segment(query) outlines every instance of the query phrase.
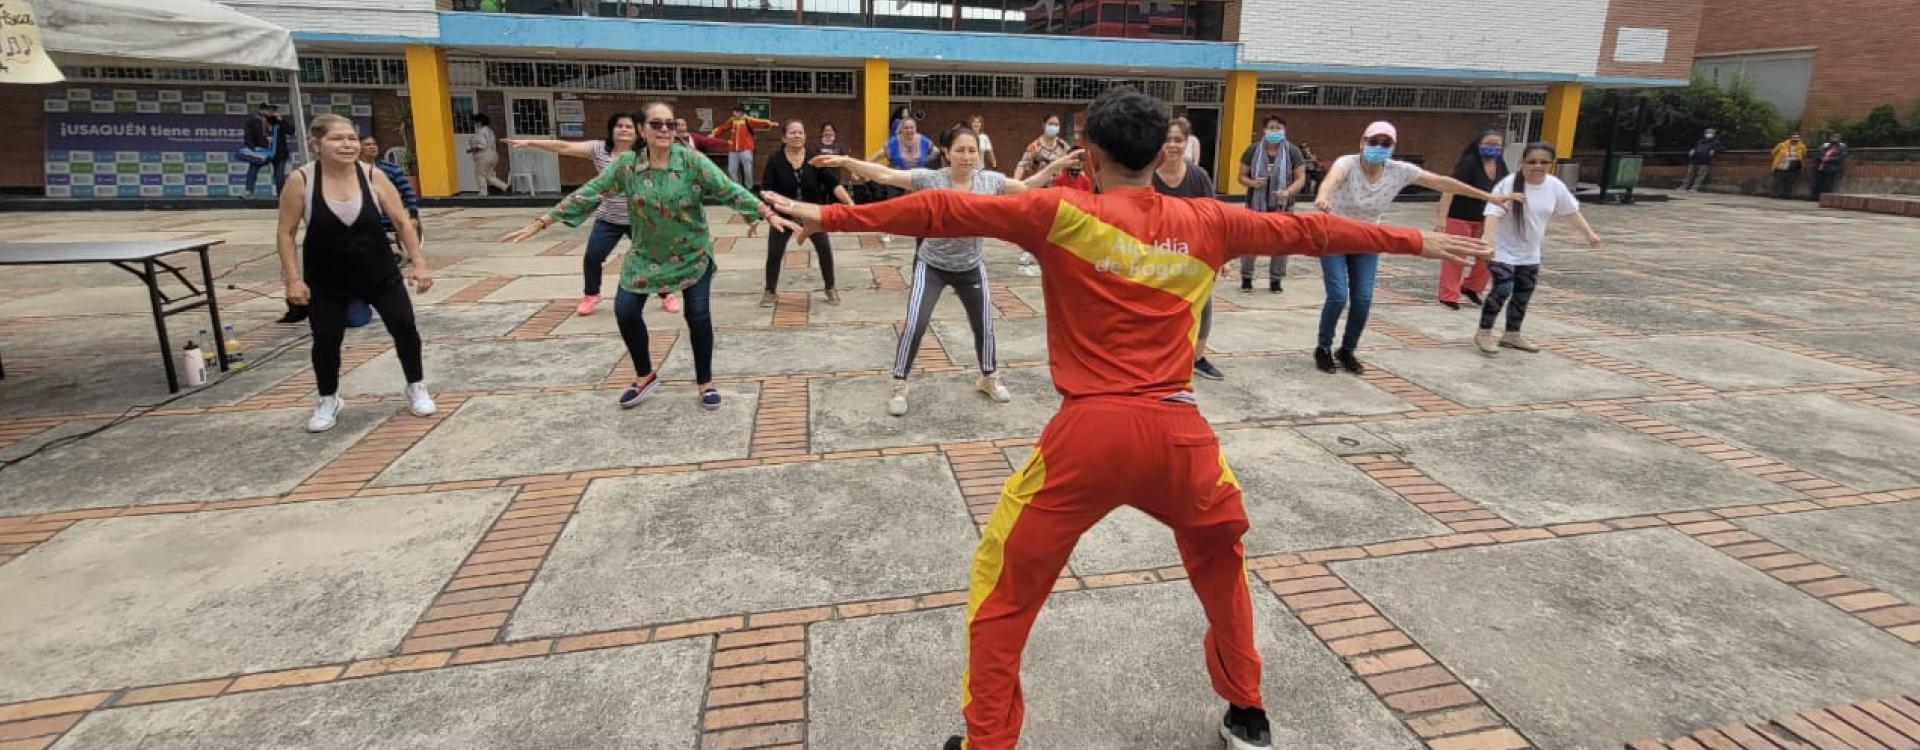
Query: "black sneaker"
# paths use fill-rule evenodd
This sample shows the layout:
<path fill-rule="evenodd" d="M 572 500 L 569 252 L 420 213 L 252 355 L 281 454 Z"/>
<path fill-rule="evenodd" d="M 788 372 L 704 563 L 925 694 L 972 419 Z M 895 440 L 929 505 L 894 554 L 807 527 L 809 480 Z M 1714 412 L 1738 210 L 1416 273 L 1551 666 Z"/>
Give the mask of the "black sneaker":
<path fill-rule="evenodd" d="M 1351 350 L 1342 349 L 1335 353 L 1341 367 L 1354 374 L 1363 374 L 1365 371 L 1365 367 L 1357 358 Z"/>
<path fill-rule="evenodd" d="M 622 394 L 619 400 L 619 406 L 623 409 L 629 409 L 637 406 L 659 387 L 660 382 L 657 372 L 650 374 L 644 383 L 637 381 L 629 386 Z"/>
<path fill-rule="evenodd" d="M 1241 708 L 1230 705 L 1223 720 L 1220 733 L 1230 750 L 1267 750 L 1272 747 L 1270 725 L 1266 714 L 1262 708 Z"/>
<path fill-rule="evenodd" d="M 1278 294 L 1283 292 L 1282 284 L 1281 280 L 1270 280 L 1269 286 L 1269 290 L 1271 293 Z"/>
<path fill-rule="evenodd" d="M 1220 380 L 1224 379 L 1224 373 L 1203 357 L 1194 361 L 1194 372 L 1202 377 L 1214 380 Z"/>
<path fill-rule="evenodd" d="M 1252 278 L 1248 276 L 1241 276 L 1241 282 L 1240 289 L 1243 293 L 1252 291 Z"/>
<path fill-rule="evenodd" d="M 1462 290 L 1462 295 L 1468 300 L 1476 305 L 1480 305 L 1484 304 L 1482 299 L 1479 294 L 1471 290 Z"/>
<path fill-rule="evenodd" d="M 1457 301 L 1439 300 L 1439 304 L 1453 310 L 1460 310 L 1460 305 Z"/>
<path fill-rule="evenodd" d="M 963 737 L 957 736 L 950 736 L 943 747 L 943 750 L 963 750 L 964 746 Z"/>
<path fill-rule="evenodd" d="M 282 324 L 293 324 L 305 321 L 309 315 L 309 311 L 307 305 L 297 305 L 289 303 L 285 314 L 275 322 Z"/>
<path fill-rule="evenodd" d="M 1336 371 L 1336 366 L 1331 351 L 1325 347 L 1317 347 L 1314 351 L 1314 358 L 1316 367 L 1323 372 L 1332 373 Z"/>

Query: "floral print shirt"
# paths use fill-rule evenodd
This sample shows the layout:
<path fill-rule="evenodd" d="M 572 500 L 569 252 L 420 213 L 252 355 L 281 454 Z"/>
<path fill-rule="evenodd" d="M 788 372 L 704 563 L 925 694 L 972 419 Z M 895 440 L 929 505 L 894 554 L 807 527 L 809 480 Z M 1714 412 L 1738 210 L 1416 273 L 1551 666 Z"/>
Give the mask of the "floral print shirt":
<path fill-rule="evenodd" d="M 574 228 L 593 215 L 604 193 L 624 194 L 630 216 L 629 235 L 632 246 L 623 263 L 620 287 L 636 294 L 676 293 L 694 285 L 711 268 L 713 244 L 702 202 L 704 198 L 715 198 L 756 222 L 761 202 L 705 157 L 675 143 L 664 168 L 654 168 L 647 162 L 644 148 L 625 152 L 597 176 L 561 201 L 546 216 Z"/>

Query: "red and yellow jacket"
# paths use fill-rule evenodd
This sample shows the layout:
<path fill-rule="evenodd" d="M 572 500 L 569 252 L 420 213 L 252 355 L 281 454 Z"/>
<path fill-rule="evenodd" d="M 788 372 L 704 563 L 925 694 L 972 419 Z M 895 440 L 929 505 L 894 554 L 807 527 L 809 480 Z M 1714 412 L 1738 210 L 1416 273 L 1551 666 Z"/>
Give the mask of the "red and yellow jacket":
<path fill-rule="evenodd" d="M 1255 212 L 1209 199 L 1173 198 L 1141 186 L 1096 194 L 1061 188 L 1031 190 L 1011 196 L 989 196 L 943 190 L 924 191 L 883 202 L 857 206 L 823 205 L 822 222 L 825 231 L 869 231 L 928 238 L 982 236 L 1011 242 L 1034 254 L 1042 265 L 1050 365 L 1056 389 L 1066 398 L 1118 395 L 1164 398 L 1190 390 L 1194 349 L 1201 313 L 1212 292 L 1218 267 L 1237 256 L 1292 254 L 1318 256 L 1358 253 L 1419 254 L 1423 243 L 1420 231 L 1358 222 L 1330 215 Z"/>
<path fill-rule="evenodd" d="M 755 129 L 769 128 L 777 124 L 771 121 L 747 116 L 732 118 L 716 127 L 712 133 L 713 138 L 727 138 L 730 152 L 752 151 L 755 143 Z"/>

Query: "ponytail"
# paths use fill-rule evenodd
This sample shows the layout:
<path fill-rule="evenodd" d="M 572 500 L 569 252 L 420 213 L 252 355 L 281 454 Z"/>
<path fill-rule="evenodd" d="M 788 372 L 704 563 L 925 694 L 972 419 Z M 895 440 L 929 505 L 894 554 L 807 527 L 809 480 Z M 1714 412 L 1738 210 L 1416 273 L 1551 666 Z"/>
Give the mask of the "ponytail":
<path fill-rule="evenodd" d="M 1530 143 L 1523 150 L 1521 159 L 1523 163 L 1527 157 L 1536 151 L 1544 151 L 1552 158 L 1557 159 L 1557 151 L 1553 144 L 1542 141 Z M 1509 177 L 1512 181 L 1509 193 L 1525 197 L 1526 181 L 1523 165 L 1522 170 L 1512 172 Z M 1528 229 L 1525 216 L 1521 215 L 1518 221 L 1509 221 L 1516 238 L 1524 244 L 1528 239 Z M 1508 218 L 1514 215 L 1514 204 L 1508 203 Z M 1556 179 L 1549 170 L 1546 179 Z M 1521 209 L 1525 208 L 1523 203 Z"/>

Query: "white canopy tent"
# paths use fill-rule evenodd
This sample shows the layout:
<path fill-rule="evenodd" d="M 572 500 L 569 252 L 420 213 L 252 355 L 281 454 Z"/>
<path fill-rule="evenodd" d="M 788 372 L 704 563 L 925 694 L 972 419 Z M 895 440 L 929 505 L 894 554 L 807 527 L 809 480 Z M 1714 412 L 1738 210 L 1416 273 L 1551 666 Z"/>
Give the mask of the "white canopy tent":
<path fill-rule="evenodd" d="M 298 59 L 289 30 L 208 0 L 54 0 L 36 3 L 42 43 L 59 65 L 115 65 L 136 61 L 159 66 L 213 66 L 289 70 L 293 122 L 305 123 L 298 71 Z M 296 138 L 304 160 L 310 158 L 306 138 Z"/>

